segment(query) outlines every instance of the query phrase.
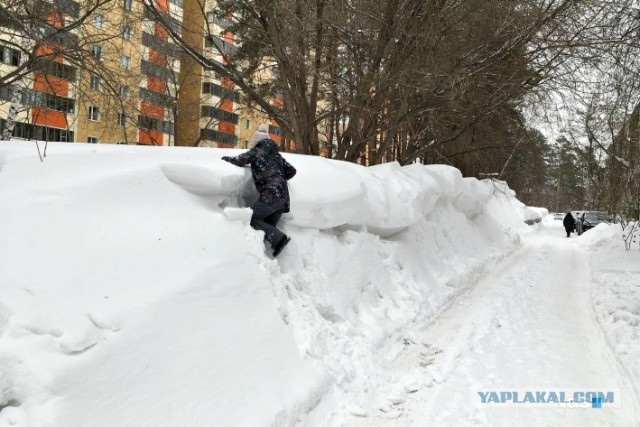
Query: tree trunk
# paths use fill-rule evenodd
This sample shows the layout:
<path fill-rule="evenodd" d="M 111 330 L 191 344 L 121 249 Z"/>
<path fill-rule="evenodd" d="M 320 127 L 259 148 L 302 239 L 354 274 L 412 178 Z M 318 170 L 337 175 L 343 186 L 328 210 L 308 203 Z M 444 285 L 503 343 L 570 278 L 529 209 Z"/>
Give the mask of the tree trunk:
<path fill-rule="evenodd" d="M 4 140 L 10 140 L 13 133 L 20 103 L 21 95 L 21 91 L 15 87 L 12 94 L 11 104 L 2 134 L 1 139 Z"/>

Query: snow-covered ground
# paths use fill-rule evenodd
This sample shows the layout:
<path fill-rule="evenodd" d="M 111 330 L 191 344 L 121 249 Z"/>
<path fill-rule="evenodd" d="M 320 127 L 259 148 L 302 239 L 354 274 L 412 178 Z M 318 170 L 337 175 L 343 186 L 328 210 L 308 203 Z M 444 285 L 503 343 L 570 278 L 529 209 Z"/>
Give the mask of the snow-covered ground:
<path fill-rule="evenodd" d="M 379 412 L 373 419 L 344 421 L 343 425 L 356 426 L 385 425 L 422 426 L 427 425 L 458 426 L 475 425 L 500 426 L 640 426 L 640 409 L 636 387 L 640 384 L 640 366 L 637 318 L 640 311 L 640 281 L 636 274 L 640 253 L 636 245 L 633 252 L 625 252 L 618 226 L 601 226 L 578 237 L 567 239 L 561 221 L 548 221 L 516 251 L 480 279 L 473 289 L 456 299 L 451 308 L 427 324 L 408 340 L 405 352 L 397 361 L 405 367 L 424 366 L 425 376 L 433 378 L 433 383 L 411 395 L 405 403 L 386 413 Z M 471 405 L 470 391 L 485 389 L 514 390 L 522 389 L 545 390 L 619 390 L 621 407 L 607 408 L 495 407 Z M 602 279 L 602 275 L 611 274 L 612 263 L 617 263 L 618 280 Z"/>
<path fill-rule="evenodd" d="M 276 261 L 267 256 L 261 234 L 249 228 L 250 209 L 245 208 L 255 196 L 249 171 L 218 160 L 231 150 L 49 144 L 46 160 L 41 163 L 32 142 L 2 142 L 0 150 L 0 426 L 113 426 L 468 425 L 637 425 L 640 418 L 635 388 L 640 380 L 637 337 L 640 308 L 638 249 L 626 253 L 615 227 L 600 226 L 578 238 L 565 239 L 559 222 L 548 221 L 529 227 L 523 223 L 533 215 L 504 185 L 465 178 L 450 167 L 389 164 L 370 168 L 313 157 L 284 155 L 299 171 L 290 184 L 293 212 L 282 217 L 282 228 L 294 239 Z M 532 408 L 473 408 L 468 394 L 471 387 L 618 387 L 623 406 L 599 410 Z"/>

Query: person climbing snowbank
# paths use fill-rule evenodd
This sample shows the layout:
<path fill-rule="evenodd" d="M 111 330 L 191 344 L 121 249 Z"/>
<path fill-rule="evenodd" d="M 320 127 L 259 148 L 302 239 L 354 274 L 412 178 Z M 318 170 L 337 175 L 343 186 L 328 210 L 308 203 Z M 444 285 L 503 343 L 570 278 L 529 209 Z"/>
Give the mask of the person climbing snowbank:
<path fill-rule="evenodd" d="M 289 242 L 290 238 L 280 231 L 276 226 L 282 214 L 290 211 L 290 199 L 287 182 L 296 174 L 296 169 L 285 160 L 280 154 L 276 143 L 269 138 L 266 125 L 260 125 L 258 129 L 253 136 L 254 147 L 248 151 L 236 157 L 225 156 L 221 159 L 241 167 L 250 163 L 255 184 L 260 195 L 259 199 L 252 207 L 253 212 L 250 225 L 255 229 L 265 231 L 265 240 L 269 242 L 273 250 L 273 256 L 277 256 Z"/>

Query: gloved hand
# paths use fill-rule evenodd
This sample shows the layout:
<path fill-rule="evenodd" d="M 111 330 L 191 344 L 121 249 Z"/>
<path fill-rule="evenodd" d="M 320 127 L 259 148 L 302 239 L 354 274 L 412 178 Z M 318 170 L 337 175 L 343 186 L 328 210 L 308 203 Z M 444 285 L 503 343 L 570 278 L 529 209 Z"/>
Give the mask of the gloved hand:
<path fill-rule="evenodd" d="M 230 163 L 232 162 L 232 158 L 228 156 L 223 156 L 221 159 L 224 161 L 230 162 Z"/>

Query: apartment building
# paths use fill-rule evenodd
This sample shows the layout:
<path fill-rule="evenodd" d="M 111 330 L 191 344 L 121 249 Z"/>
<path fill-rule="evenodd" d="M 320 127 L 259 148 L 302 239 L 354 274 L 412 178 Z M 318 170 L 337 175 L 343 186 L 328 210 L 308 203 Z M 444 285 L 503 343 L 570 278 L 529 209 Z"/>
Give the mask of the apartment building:
<path fill-rule="evenodd" d="M 42 36 L 51 36 L 48 43 L 35 46 L 31 38 L 25 36 L 18 23 L 9 20 L 7 16 L 0 16 L 0 75 L 7 76 L 17 74 L 23 77 L 7 85 L 0 86 L 0 125 L 3 129 L 12 104 L 17 111 L 13 133 L 16 137 L 30 139 L 43 139 L 55 141 L 74 141 L 73 125 L 76 117 L 76 105 L 74 83 L 77 77 L 77 69 L 65 62 L 63 55 L 58 54 L 68 47 L 77 44 L 77 36 L 70 34 L 55 36 L 56 28 L 63 26 L 67 19 L 77 18 L 81 8 L 77 2 L 66 0 L 38 3 L 43 25 L 40 29 Z M 34 51 L 34 60 L 26 64 L 22 49 L 30 49 Z"/>
<path fill-rule="evenodd" d="M 180 145 L 195 145 L 228 148 L 249 148 L 252 136 L 260 124 L 269 124 L 270 136 L 280 144 L 280 129 L 275 121 L 271 120 L 266 114 L 255 108 L 249 108 L 241 102 L 241 98 L 232 81 L 211 70 L 203 70 L 199 64 L 188 58 L 183 58 L 181 73 L 185 75 L 180 93 L 179 106 L 180 111 L 186 114 L 178 120 L 178 139 Z M 222 66 L 236 52 L 238 40 L 230 29 L 231 23 L 228 17 L 220 16 L 213 12 L 217 3 L 213 0 L 205 0 L 201 2 L 193 1 L 184 7 L 184 20 L 185 38 L 189 45 L 212 61 Z"/>
<path fill-rule="evenodd" d="M 133 144 L 163 146 L 174 145 L 175 101 L 178 86 L 180 61 L 177 47 L 169 41 L 168 33 L 152 12 L 144 7 L 142 1 L 120 0 L 93 14 L 90 25 L 86 26 L 86 37 L 96 41 L 88 47 L 104 66 L 95 73 L 86 70 L 80 82 L 82 95 L 80 99 L 76 134 L 78 142 Z M 181 28 L 182 0 L 161 0 L 157 2 L 159 12 L 167 15 L 163 18 L 177 30 Z"/>
<path fill-rule="evenodd" d="M 141 0 L 117 0 L 97 9 L 86 22 L 61 42 L 83 49 L 93 57 L 79 69 L 66 63 L 63 54 L 51 59 L 51 49 L 40 47 L 43 55 L 42 72 L 30 73 L 13 86 L 0 88 L 0 117 L 7 117 L 14 89 L 20 89 L 19 113 L 13 135 L 19 138 L 97 143 L 137 144 L 163 146 L 174 145 L 248 148 L 253 134 L 260 124 L 269 124 L 270 137 L 280 144 L 280 127 L 259 109 L 248 108 L 242 104 L 240 95 L 230 80 L 210 70 L 204 70 L 180 50 L 170 38 L 165 25 L 180 34 L 192 46 L 212 60 L 224 64 L 237 48 L 235 36 L 229 29 L 231 21 L 213 13 L 215 1 L 156 0 L 156 12 L 146 8 Z M 43 0 L 53 28 L 76 18 L 85 12 L 82 4 L 71 0 Z M 1 42 L 13 35 L 4 30 L 0 36 L 0 75 L 6 75 L 21 64 L 21 52 Z M 274 105 L 281 106 L 281 99 L 273 99 Z M 11 26 L 0 18 L 0 26 Z M 26 37 L 23 43 L 34 43 Z"/>
<path fill-rule="evenodd" d="M 175 106 L 180 64 L 178 50 L 169 40 L 167 32 L 152 12 L 146 9 L 140 0 L 117 0 L 96 10 L 87 21 L 72 32 L 63 32 L 59 42 L 36 45 L 37 38 L 30 35 L 8 18 L 0 19 L 0 75 L 7 76 L 23 64 L 25 59 L 18 45 L 29 51 L 36 46 L 36 55 L 43 57 L 41 61 L 30 61 L 29 70 L 11 85 L 0 86 L 0 115 L 3 127 L 13 100 L 18 109 L 13 137 L 54 141 L 71 141 L 95 143 L 117 143 L 159 145 L 173 145 Z M 46 19 L 41 31 L 51 33 L 87 12 L 82 4 L 69 0 L 48 0 L 39 2 L 34 10 L 38 19 Z M 182 0 L 158 0 L 159 10 L 166 15 L 165 21 L 179 31 L 182 24 Z M 77 62 L 81 49 L 94 58 L 85 59 L 81 70 L 68 64 L 66 56 L 73 56 Z M 73 46 L 73 55 L 65 55 L 65 46 Z"/>

